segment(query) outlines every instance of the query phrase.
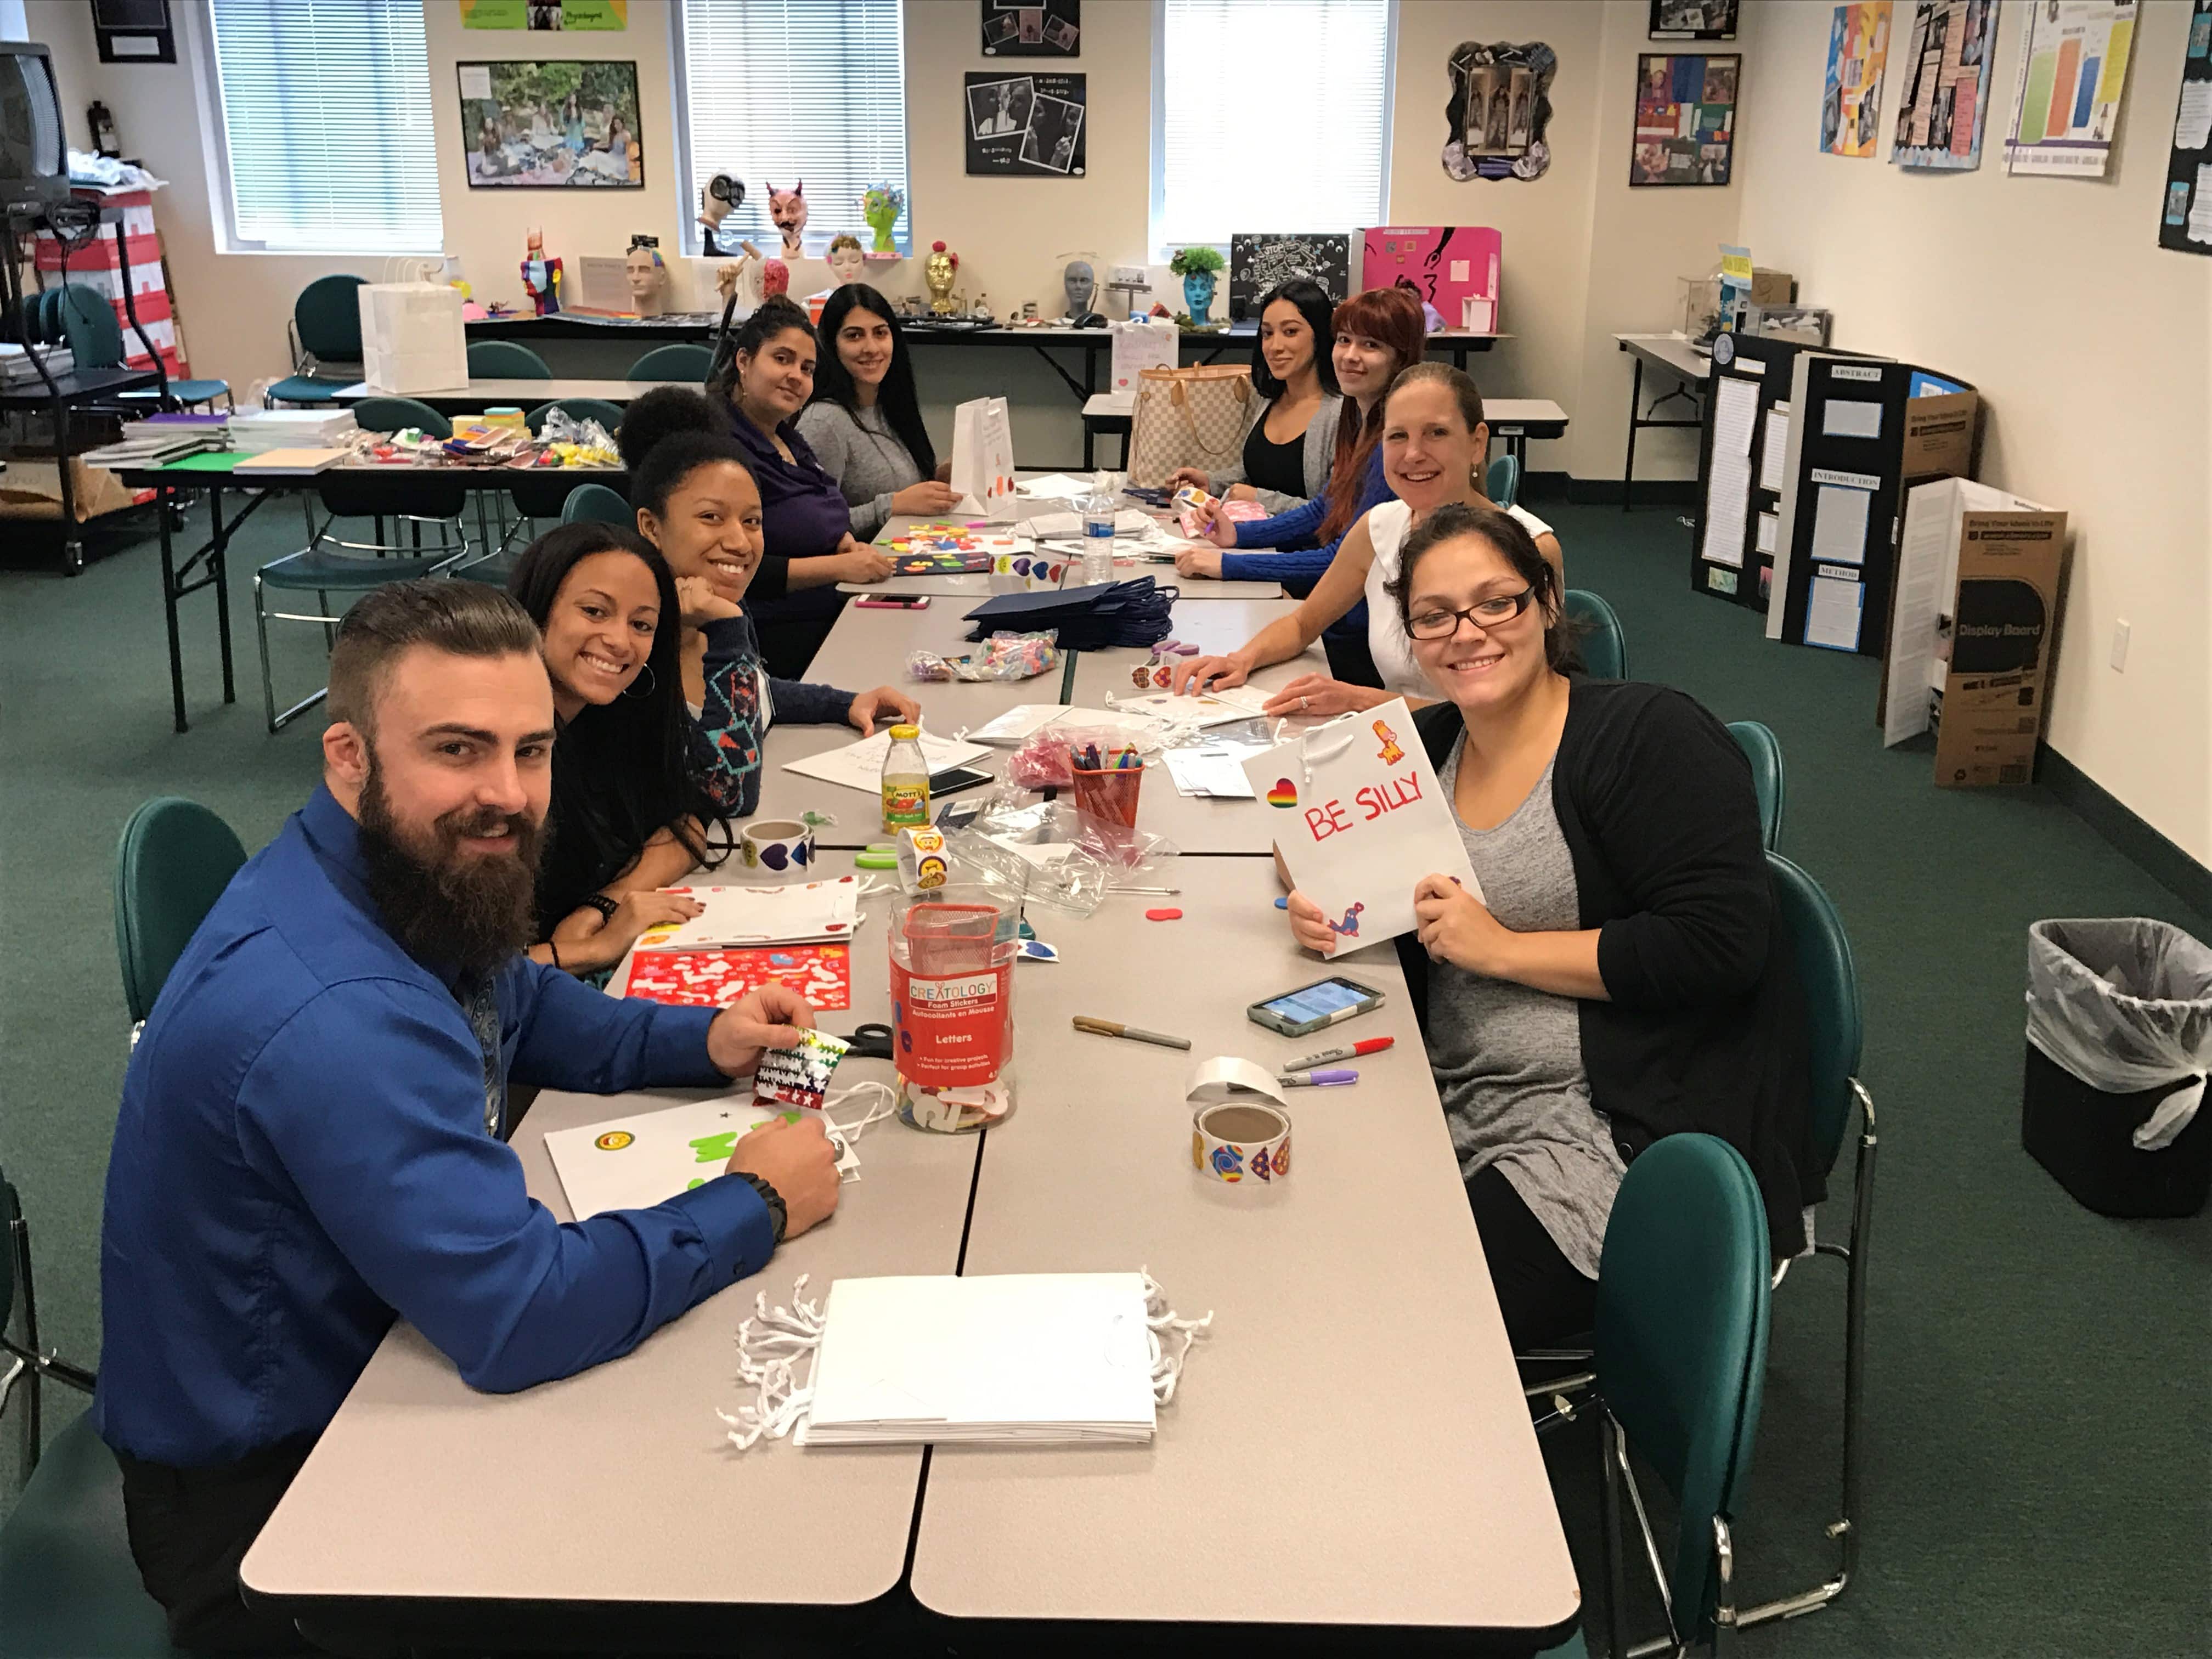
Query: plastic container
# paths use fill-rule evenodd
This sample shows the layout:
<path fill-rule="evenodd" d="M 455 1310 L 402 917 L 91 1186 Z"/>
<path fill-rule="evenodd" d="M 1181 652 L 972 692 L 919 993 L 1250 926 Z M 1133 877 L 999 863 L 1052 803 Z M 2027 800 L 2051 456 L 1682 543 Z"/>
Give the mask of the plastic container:
<path fill-rule="evenodd" d="M 1013 996 L 1019 947 L 1018 902 L 1005 894 L 972 884 L 950 884 L 896 902 L 892 908 L 889 947 L 898 1115 L 911 1127 L 945 1133 L 967 1133 L 1004 1121 L 1014 1106 Z"/>
<path fill-rule="evenodd" d="M 1084 532 L 1082 572 L 1084 585 L 1098 585 L 1114 580 L 1114 543 L 1115 506 L 1112 497 L 1096 491 L 1084 499 L 1082 508 Z"/>
<path fill-rule="evenodd" d="M 1127 867 L 1139 862 L 1139 840 L 1135 828 L 1145 769 L 1141 763 L 1089 769 L 1073 763 L 1079 757 L 1071 754 L 1071 788 L 1075 811 L 1085 833 L 1083 837 L 1103 857 Z"/>
<path fill-rule="evenodd" d="M 882 823 L 885 835 L 896 837 L 902 829 L 927 827 L 930 819 L 929 769 L 920 742 L 920 727 L 903 724 L 890 728 L 890 742 L 885 754 L 881 777 Z"/>
<path fill-rule="evenodd" d="M 2079 1202 L 2101 1214 L 2126 1217 L 2184 1217 L 2199 1213 L 2212 1194 L 2212 1114 L 2202 1109 L 2206 1072 L 2212 1069 L 2212 950 L 2169 923 L 2141 918 L 2039 921 L 2029 931 L 2027 1053 L 2022 1103 L 2022 1146 Z"/>

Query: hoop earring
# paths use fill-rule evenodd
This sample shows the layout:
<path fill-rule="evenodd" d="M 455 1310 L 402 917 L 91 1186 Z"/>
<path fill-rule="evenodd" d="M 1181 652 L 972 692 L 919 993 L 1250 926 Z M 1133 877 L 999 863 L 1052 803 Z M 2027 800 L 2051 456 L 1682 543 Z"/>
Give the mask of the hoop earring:
<path fill-rule="evenodd" d="M 657 678 L 649 659 L 642 665 L 643 672 L 647 678 L 643 696 L 650 697 L 657 689 Z M 636 689 L 637 682 L 633 682 L 632 687 L 626 688 L 619 695 L 624 697 L 637 696 Z"/>

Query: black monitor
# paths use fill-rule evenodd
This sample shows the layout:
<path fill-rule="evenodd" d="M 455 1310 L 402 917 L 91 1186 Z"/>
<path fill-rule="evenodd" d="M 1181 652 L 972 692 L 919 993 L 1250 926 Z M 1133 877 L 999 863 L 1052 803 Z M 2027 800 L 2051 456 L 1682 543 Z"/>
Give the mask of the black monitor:
<path fill-rule="evenodd" d="M 36 214 L 70 197 L 62 106 L 46 46 L 0 41 L 0 213 L 10 215 Z"/>

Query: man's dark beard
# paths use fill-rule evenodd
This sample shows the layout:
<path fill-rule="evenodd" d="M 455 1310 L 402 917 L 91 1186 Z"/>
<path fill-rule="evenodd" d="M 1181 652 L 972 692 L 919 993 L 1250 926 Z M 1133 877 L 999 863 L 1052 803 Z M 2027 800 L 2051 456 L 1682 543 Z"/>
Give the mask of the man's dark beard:
<path fill-rule="evenodd" d="M 389 933 L 410 956 L 436 973 L 475 977 L 493 970 L 532 943 L 536 936 L 534 885 L 543 837 L 543 823 L 489 807 L 459 808 L 434 820 L 424 845 L 402 830 L 393 816 L 373 752 L 356 817 L 368 889 Z M 488 837 L 508 833 L 516 838 L 513 852 L 492 854 L 464 854 L 458 844 L 464 836 Z"/>

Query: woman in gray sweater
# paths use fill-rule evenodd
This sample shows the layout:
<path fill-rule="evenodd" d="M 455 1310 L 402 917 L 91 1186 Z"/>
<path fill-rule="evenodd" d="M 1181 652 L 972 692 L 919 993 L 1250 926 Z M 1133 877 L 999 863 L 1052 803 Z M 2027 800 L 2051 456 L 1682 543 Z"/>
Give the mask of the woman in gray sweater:
<path fill-rule="evenodd" d="M 825 303 L 818 327 L 819 350 L 812 401 L 799 417 L 798 429 L 850 505 L 852 535 L 870 540 L 893 514 L 927 515 L 948 511 L 959 498 L 944 481 L 950 465 L 940 469 L 921 415 L 911 360 L 890 302 L 872 286 L 855 283 L 837 289 Z"/>

